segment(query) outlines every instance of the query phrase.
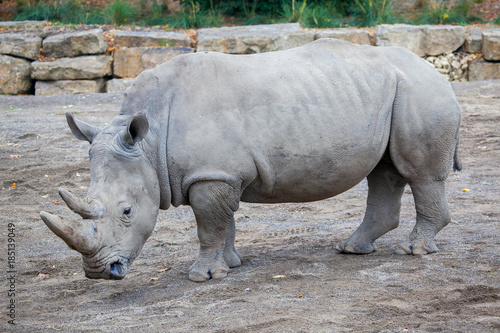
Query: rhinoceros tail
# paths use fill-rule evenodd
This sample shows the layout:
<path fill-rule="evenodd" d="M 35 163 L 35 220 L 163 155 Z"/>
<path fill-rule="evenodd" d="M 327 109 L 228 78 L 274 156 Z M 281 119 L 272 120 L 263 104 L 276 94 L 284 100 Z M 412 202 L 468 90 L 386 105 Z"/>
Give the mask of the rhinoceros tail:
<path fill-rule="evenodd" d="M 458 152 L 458 141 L 457 139 L 457 144 L 455 148 L 454 159 L 453 170 L 456 171 L 461 171 L 462 169 L 462 163 L 459 157 Z"/>

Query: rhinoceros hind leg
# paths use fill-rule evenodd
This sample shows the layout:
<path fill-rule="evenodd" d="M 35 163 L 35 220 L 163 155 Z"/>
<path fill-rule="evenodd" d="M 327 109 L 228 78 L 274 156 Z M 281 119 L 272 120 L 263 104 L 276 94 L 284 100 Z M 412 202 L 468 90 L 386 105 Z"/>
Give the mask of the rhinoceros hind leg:
<path fill-rule="evenodd" d="M 354 233 L 346 240 L 340 242 L 335 248 L 342 253 L 367 254 L 376 251 L 377 248 L 374 241 L 381 236 L 399 225 L 399 219 L 401 203 L 401 199 L 406 182 L 396 169 L 390 160 L 383 159 L 367 177 L 369 190 L 368 195 L 366 212 L 362 223 Z"/>
<path fill-rule="evenodd" d="M 403 243 L 397 246 L 396 253 L 401 254 L 411 254 L 418 255 L 434 253 L 438 251 L 434 238 L 439 231 L 451 221 L 450 213 L 447 202 L 445 198 L 445 184 L 443 180 L 434 180 L 432 181 L 422 182 L 411 184 L 412 191 L 415 201 L 417 216 L 415 226 L 409 237 L 409 242 Z"/>
<path fill-rule="evenodd" d="M 234 249 L 234 211 L 237 210 L 239 202 L 239 191 L 226 183 L 218 181 L 202 181 L 191 185 L 189 189 L 189 201 L 195 215 L 198 229 L 198 235 L 200 243 L 200 251 L 197 259 L 190 269 L 189 278 L 194 281 L 201 282 L 205 281 L 211 278 L 217 279 L 225 277 L 229 271 L 229 267 L 233 267 L 240 264 L 242 260 L 236 260 L 233 255 L 237 256 L 236 252 L 229 250 Z M 226 243 L 228 243 L 228 248 L 226 251 Z"/>
<path fill-rule="evenodd" d="M 435 243 L 433 239 L 424 239 L 420 238 L 422 239 L 417 239 L 412 242 L 404 242 L 396 246 L 395 251 L 396 254 L 408 254 L 421 255 L 433 253 L 438 251 L 437 245 Z"/>

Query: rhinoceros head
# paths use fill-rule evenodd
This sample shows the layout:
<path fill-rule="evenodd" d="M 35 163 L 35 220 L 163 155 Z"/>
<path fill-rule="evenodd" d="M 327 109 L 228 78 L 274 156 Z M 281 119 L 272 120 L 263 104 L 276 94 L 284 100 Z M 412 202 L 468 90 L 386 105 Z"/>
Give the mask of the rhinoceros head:
<path fill-rule="evenodd" d="M 133 261 L 137 256 L 154 228 L 159 208 L 160 194 L 158 178 L 151 155 L 144 152 L 149 150 L 146 137 L 149 128 L 146 116 L 142 114 L 129 116 L 121 115 L 115 118 L 111 124 L 101 129 L 74 118 L 71 114 L 67 114 L 67 121 L 73 133 L 78 139 L 88 141 L 91 145 L 89 150 L 90 162 L 91 184 L 86 198 L 79 198 L 64 189 L 59 190 L 60 195 L 70 209 L 80 215 L 82 219 L 69 220 L 44 212 L 39 213 L 49 228 L 72 248 L 82 254 L 84 270 L 87 278 L 122 279 Z"/>

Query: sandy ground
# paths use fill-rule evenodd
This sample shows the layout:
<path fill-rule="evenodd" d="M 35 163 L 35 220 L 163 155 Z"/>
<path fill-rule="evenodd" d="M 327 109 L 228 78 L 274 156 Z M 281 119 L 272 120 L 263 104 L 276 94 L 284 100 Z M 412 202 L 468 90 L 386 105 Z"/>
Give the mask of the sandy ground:
<path fill-rule="evenodd" d="M 232 270 L 227 278 L 200 283 L 188 281 L 187 272 L 198 251 L 194 217 L 189 207 L 181 207 L 161 212 L 154 232 L 123 281 L 88 280 L 84 277 L 79 254 L 70 249 L 45 226 L 39 217 L 39 211 L 44 210 L 65 216 L 73 215 L 56 194 L 60 185 L 83 196 L 89 183 L 88 145 L 73 138 L 63 115 L 67 110 L 91 124 L 104 125 L 117 113 L 123 97 L 119 94 L 105 94 L 45 97 L 25 96 L 0 96 L 0 262 L 2 271 L 0 285 L 0 331 L 16 329 L 25 332 L 70 332 L 147 331 L 298 332 L 356 331 L 409 332 L 500 332 L 500 138 L 500 80 L 454 84 L 463 110 L 460 151 L 464 166 L 462 173 L 450 173 L 447 195 L 454 221 L 437 235 L 440 252 L 425 257 L 394 255 L 394 245 L 406 238 L 414 224 L 414 205 L 409 187 L 403 198 L 401 226 L 379 239 L 379 251 L 365 256 L 339 254 L 334 248 L 335 243 L 349 236 L 360 223 L 364 213 L 367 188 L 365 181 L 335 198 L 314 203 L 269 205 L 243 204 L 237 214 L 237 247 L 244 257 L 242 266 Z M 8 269 L 8 239 L 15 239 L 14 265 Z M 15 326 L 8 324 L 11 300 L 15 301 Z M 15 229 L 9 238 L 9 222 Z M 14 285 L 8 278 L 15 276 Z"/>

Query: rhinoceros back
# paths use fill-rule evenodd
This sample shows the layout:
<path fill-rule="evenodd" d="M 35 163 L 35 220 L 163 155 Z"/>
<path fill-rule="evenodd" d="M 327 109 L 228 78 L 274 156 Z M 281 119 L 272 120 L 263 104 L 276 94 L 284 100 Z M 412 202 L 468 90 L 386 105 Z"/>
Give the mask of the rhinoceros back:
<path fill-rule="evenodd" d="M 336 40 L 321 40 L 296 49 L 257 55 L 228 55 L 209 52 L 179 57 L 156 69 L 159 77 L 163 71 L 176 79 L 169 82 L 166 90 L 172 97 L 168 108 L 167 164 L 174 205 L 185 202 L 189 185 L 198 180 L 220 179 L 241 187 L 243 201 L 273 202 L 317 200 L 335 195 L 355 185 L 373 169 L 386 151 L 390 130 L 392 106 L 397 86 L 397 75 L 384 56 L 374 48 L 358 46 Z"/>

